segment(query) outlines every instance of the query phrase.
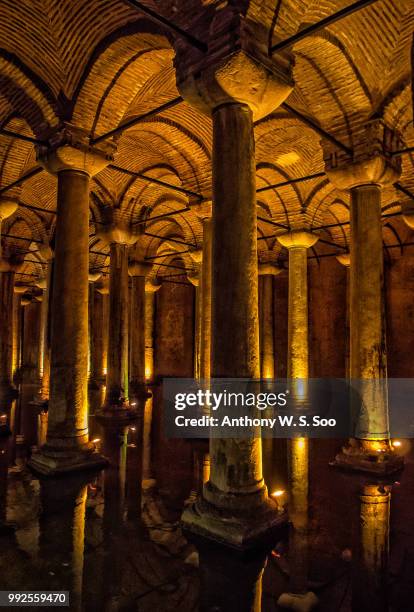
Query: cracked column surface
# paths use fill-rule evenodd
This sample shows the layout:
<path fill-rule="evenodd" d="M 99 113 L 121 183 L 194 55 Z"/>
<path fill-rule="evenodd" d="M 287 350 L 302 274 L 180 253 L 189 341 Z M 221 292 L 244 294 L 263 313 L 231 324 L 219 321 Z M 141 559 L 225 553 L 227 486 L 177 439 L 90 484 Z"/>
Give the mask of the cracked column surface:
<path fill-rule="evenodd" d="M 386 338 L 383 293 L 383 254 L 381 208 L 381 196 L 382 188 L 396 181 L 400 173 L 400 161 L 390 156 L 391 151 L 399 146 L 399 137 L 379 119 L 373 119 L 364 126 L 366 138 L 356 144 L 352 160 L 339 152 L 332 153 L 328 150 L 325 154 L 326 173 L 337 188 L 350 191 L 351 205 L 350 216 L 351 230 L 350 285 L 349 291 L 350 309 L 350 377 L 352 387 L 357 390 L 351 407 L 354 421 L 354 437 L 335 459 L 336 466 L 362 471 L 388 473 L 401 469 L 404 460 L 395 453 L 390 442 L 386 353 Z M 354 401 L 358 394 L 358 404 Z"/>
<path fill-rule="evenodd" d="M 248 45 L 253 44 L 243 18 L 234 7 L 228 6 L 218 10 L 209 27 L 209 51 L 201 58 L 191 49 L 180 46 L 176 54 L 177 86 L 187 102 L 213 118 L 213 143 L 212 166 L 213 175 L 212 240 L 211 378 L 260 378 L 258 300 L 257 225 L 253 122 L 277 108 L 289 94 L 293 86 L 287 56 L 277 63 L 262 55 L 259 47 L 255 48 L 255 60 Z M 183 513 L 183 522 L 188 531 L 242 549 L 252 546 L 278 526 L 282 519 L 275 503 L 269 498 L 262 474 L 261 437 L 245 439 L 217 439 L 210 437 L 210 479 L 204 484 L 202 497 Z M 239 47 L 234 46 L 233 29 L 231 34 L 220 27 L 221 19 L 228 16 L 237 31 Z"/>
<path fill-rule="evenodd" d="M 38 154 L 40 160 L 49 171 L 57 175 L 58 184 L 52 307 L 51 320 L 51 373 L 47 436 L 45 445 L 31 457 L 29 464 L 34 471 L 44 475 L 53 475 L 102 466 L 105 462 L 89 441 L 88 426 L 87 370 L 88 362 L 88 300 L 89 248 L 89 201 L 90 177 L 104 168 L 112 158 L 113 147 L 109 145 L 102 150 L 91 149 L 86 135 L 79 131 L 71 132 L 66 128 L 54 136 L 53 146 L 40 148 Z"/>

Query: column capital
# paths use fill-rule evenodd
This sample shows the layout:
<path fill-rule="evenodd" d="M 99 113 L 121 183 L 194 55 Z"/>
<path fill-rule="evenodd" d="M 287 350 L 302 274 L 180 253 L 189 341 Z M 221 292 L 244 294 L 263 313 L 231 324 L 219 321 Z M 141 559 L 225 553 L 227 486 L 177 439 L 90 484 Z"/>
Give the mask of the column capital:
<path fill-rule="evenodd" d="M 49 139 L 48 145 L 39 145 L 37 148 L 37 159 L 49 173 L 56 174 L 65 170 L 71 170 L 83 172 L 91 176 L 97 174 L 113 161 L 116 147 L 114 143 L 110 141 L 101 142 L 98 147 L 90 144 L 90 138 L 88 132 L 67 122 L 65 122 L 57 128 Z"/>
<path fill-rule="evenodd" d="M 258 274 L 261 275 L 270 275 L 275 276 L 279 274 L 283 271 L 283 268 L 282 268 L 277 265 L 273 263 L 263 263 L 259 262 L 258 267 Z"/>
<path fill-rule="evenodd" d="M 301 248 L 310 248 L 315 245 L 319 238 L 319 237 L 311 232 L 304 230 L 293 230 L 286 233 L 277 236 L 278 242 L 284 247 L 288 249 Z"/>
<path fill-rule="evenodd" d="M 148 293 L 154 293 L 160 289 L 161 287 L 161 283 L 152 278 L 149 279 L 145 281 L 145 292 Z"/>
<path fill-rule="evenodd" d="M 254 120 L 260 119 L 274 110 L 286 99 L 293 89 L 292 68 L 292 56 L 288 53 L 280 53 L 276 59 L 268 56 L 268 32 L 262 25 L 251 21 L 242 14 L 238 8 L 228 4 L 217 10 L 210 24 L 207 35 L 208 51 L 203 54 L 188 45 L 182 39 L 176 46 L 176 55 L 175 60 L 177 87 L 186 101 L 203 113 L 209 115 L 218 107 L 224 104 L 234 103 L 247 104 L 252 111 Z"/>
<path fill-rule="evenodd" d="M 152 271 L 153 264 L 143 261 L 130 261 L 128 267 L 128 272 L 130 276 L 135 277 L 145 277 Z"/>
<path fill-rule="evenodd" d="M 197 287 L 199 286 L 200 276 L 198 269 L 193 271 L 189 271 L 187 274 L 187 277 L 189 281 L 193 286 Z"/>
<path fill-rule="evenodd" d="M 2 196 L 0 199 L 0 222 L 10 216 L 17 210 L 18 206 L 18 198 L 8 198 Z"/>
<path fill-rule="evenodd" d="M 352 156 L 340 149 L 330 142 L 322 140 L 326 173 L 331 182 L 340 190 L 347 190 L 357 186 L 370 185 L 386 186 L 397 181 L 401 173 L 401 160 L 397 157 L 392 157 L 393 152 L 404 147 L 398 133 L 387 126 L 382 119 L 372 119 L 362 125 L 356 138 Z"/>
<path fill-rule="evenodd" d="M 98 272 L 93 272 L 95 273 L 89 272 L 88 277 L 89 282 L 93 283 L 97 281 L 102 277 L 102 273 Z"/>
<path fill-rule="evenodd" d="M 109 206 L 102 210 L 103 223 L 99 225 L 96 234 L 102 241 L 109 245 L 114 243 L 119 244 L 132 245 L 136 243 L 139 237 L 137 226 L 133 226 L 125 217 L 120 209 Z"/>
<path fill-rule="evenodd" d="M 336 258 L 339 263 L 345 267 L 348 268 L 350 267 L 350 253 L 342 253 L 338 255 L 337 254 Z"/>

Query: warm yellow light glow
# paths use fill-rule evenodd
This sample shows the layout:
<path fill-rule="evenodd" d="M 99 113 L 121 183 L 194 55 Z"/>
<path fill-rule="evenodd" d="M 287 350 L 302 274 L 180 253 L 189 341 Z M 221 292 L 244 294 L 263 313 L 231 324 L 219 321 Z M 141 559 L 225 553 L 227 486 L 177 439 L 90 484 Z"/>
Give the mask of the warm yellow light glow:
<path fill-rule="evenodd" d="M 283 490 L 278 490 L 274 491 L 271 495 L 271 496 L 276 497 L 280 497 L 286 492 Z"/>
<path fill-rule="evenodd" d="M 146 380 L 150 380 L 152 375 L 152 372 L 150 367 L 148 365 L 145 369 L 145 378 Z"/>
<path fill-rule="evenodd" d="M 400 442 L 402 441 L 396 440 L 392 442 L 392 445 L 395 447 L 401 447 L 402 443 Z"/>
<path fill-rule="evenodd" d="M 107 374 L 107 368 L 103 368 L 103 376 L 106 376 Z"/>
<path fill-rule="evenodd" d="M 306 439 L 304 438 L 298 438 L 297 442 L 297 446 L 299 449 L 303 449 L 305 447 Z"/>
<path fill-rule="evenodd" d="M 92 444 L 93 443 L 95 444 L 100 442 L 101 441 L 100 438 L 96 438 L 92 440 Z"/>

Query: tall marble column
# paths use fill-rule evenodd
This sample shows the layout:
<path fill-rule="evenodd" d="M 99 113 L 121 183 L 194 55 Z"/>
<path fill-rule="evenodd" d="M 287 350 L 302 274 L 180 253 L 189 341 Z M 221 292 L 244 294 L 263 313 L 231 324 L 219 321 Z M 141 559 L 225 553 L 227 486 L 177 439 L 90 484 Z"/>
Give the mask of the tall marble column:
<path fill-rule="evenodd" d="M 105 371 L 106 366 L 105 359 L 105 337 L 104 330 L 107 325 L 107 321 L 105 317 L 105 310 L 104 295 L 97 290 L 96 283 L 100 278 L 100 274 L 97 278 L 89 276 L 89 371 L 89 388 L 98 389 L 104 384 L 106 372 Z"/>
<path fill-rule="evenodd" d="M 130 332 L 129 336 L 130 342 L 129 356 L 130 370 L 129 378 L 130 386 L 130 396 L 133 402 L 137 404 L 140 408 L 144 408 L 145 402 L 149 395 L 146 387 L 145 364 L 145 309 L 146 291 L 145 293 L 146 275 L 151 271 L 151 265 L 136 261 L 130 261 L 128 270 L 131 277 Z"/>
<path fill-rule="evenodd" d="M 15 321 L 14 296 L 15 273 L 19 268 L 21 263 L 17 257 L 6 255 L 0 259 L 0 393 L 1 415 L 0 425 L 3 431 L 7 431 L 12 425 L 12 421 L 14 417 L 12 409 L 17 395 L 17 390 L 13 383 L 13 333 Z"/>
<path fill-rule="evenodd" d="M 40 474 L 49 475 L 102 466 L 105 462 L 96 452 L 93 444 L 89 442 L 88 430 L 87 395 L 88 334 L 89 212 L 89 193 L 91 176 L 103 169 L 112 158 L 113 146 L 108 144 L 104 149 L 91 149 L 87 135 L 78 130 L 71 132 L 68 126 L 54 136 L 50 147 L 40 147 L 39 158 L 47 170 L 57 175 L 57 215 L 55 239 L 55 253 L 52 306 L 51 353 L 51 378 L 47 438 L 46 443 L 38 453 L 32 455 L 29 466 Z"/>
<path fill-rule="evenodd" d="M 389 154 L 399 146 L 399 136 L 392 131 L 378 118 L 364 124 L 364 138 L 356 142 L 352 161 L 345 153 L 331 150 L 330 145 L 325 145 L 325 163 L 327 175 L 338 189 L 350 191 L 351 207 L 350 317 L 350 372 L 351 384 L 359 393 L 360 403 L 352 405 L 355 436 L 335 459 L 336 465 L 344 468 L 379 473 L 389 473 L 402 468 L 402 458 L 396 455 L 390 442 L 384 306 L 383 301 L 383 256 L 381 210 L 381 191 L 383 187 L 396 181 L 400 173 L 400 161 Z"/>
<path fill-rule="evenodd" d="M 108 355 L 106 385 L 106 396 L 103 406 L 96 414 L 101 419 L 130 419 L 136 417 L 136 412 L 129 399 L 129 295 L 128 258 L 128 243 L 114 240 L 110 243 L 110 277 L 108 331 Z"/>
<path fill-rule="evenodd" d="M 211 373 L 211 364 L 212 304 L 212 239 L 211 202 L 204 202 L 193 207 L 202 224 L 203 230 L 203 245 L 200 272 L 200 336 L 200 379 L 209 381 Z"/>
<path fill-rule="evenodd" d="M 22 352 L 21 365 L 21 379 L 19 399 L 19 404 L 22 432 L 25 444 L 29 448 L 37 443 L 38 411 L 32 403 L 36 400 L 40 389 L 41 382 L 39 368 L 39 349 L 41 334 L 41 324 L 42 304 L 33 298 L 32 301 L 23 308 Z"/>
<path fill-rule="evenodd" d="M 283 270 L 274 264 L 266 263 L 260 263 L 258 268 L 259 278 L 259 332 L 260 360 L 261 378 L 270 380 L 275 378 L 274 334 L 273 301 L 273 278 Z"/>
<path fill-rule="evenodd" d="M 256 192 L 253 122 L 278 107 L 291 91 L 292 83 L 287 60 L 282 66 L 262 55 L 258 41 L 250 38 L 242 16 L 235 7 L 227 5 L 217 11 L 207 34 L 209 51 L 201 58 L 192 54 L 194 50 L 180 46 L 176 56 L 177 86 L 187 102 L 213 118 L 213 139 L 212 273 L 211 378 L 258 378 L 260 374 L 259 350 L 257 239 Z M 246 439 L 216 439 L 212 437 L 210 441 L 211 470 L 209 480 L 204 484 L 202 497 L 185 510 L 182 519 L 188 531 L 243 549 L 254 545 L 258 539 L 281 523 L 274 503 L 269 499 L 262 475 L 261 437 Z M 232 29 L 221 27 L 231 19 Z M 236 50 L 234 43 L 236 31 L 239 45 Z"/>
<path fill-rule="evenodd" d="M 289 591 L 281 595 L 278 601 L 278 605 L 285 608 L 310 610 L 317 605 L 318 601 L 315 595 L 308 590 L 308 498 L 309 476 L 309 439 L 302 437 L 295 437 L 288 441 L 289 516 L 291 522 L 289 537 L 289 556 L 290 576 Z M 291 381 L 292 390 L 299 405 L 303 403 L 303 410 L 309 409 L 306 381 L 309 375 L 308 291 L 307 251 L 317 242 L 318 237 L 307 231 L 297 230 L 278 236 L 278 240 L 289 252 L 288 320 L 288 344 L 287 369 L 288 379 L 298 379 L 298 387 L 294 387 L 294 380 Z"/>
<path fill-rule="evenodd" d="M 200 370 L 201 348 L 201 289 L 200 284 L 201 272 L 199 268 L 196 271 L 187 273 L 187 278 L 194 287 L 195 291 L 194 324 L 194 349 L 193 353 L 194 357 L 194 368 L 193 373 L 196 380 L 200 380 Z M 197 254 L 203 252 L 199 251 L 196 251 Z M 194 265 L 197 265 L 196 261 Z"/>
<path fill-rule="evenodd" d="M 155 314 L 155 293 L 160 289 L 161 285 L 156 279 L 151 278 L 147 279 L 145 285 L 145 377 L 147 385 L 154 385 L 154 344 L 155 340 L 154 336 Z M 152 421 L 153 399 L 151 396 L 145 404 L 144 409 L 143 429 L 142 434 L 143 458 L 143 480 L 151 480 L 153 475 L 152 466 Z"/>

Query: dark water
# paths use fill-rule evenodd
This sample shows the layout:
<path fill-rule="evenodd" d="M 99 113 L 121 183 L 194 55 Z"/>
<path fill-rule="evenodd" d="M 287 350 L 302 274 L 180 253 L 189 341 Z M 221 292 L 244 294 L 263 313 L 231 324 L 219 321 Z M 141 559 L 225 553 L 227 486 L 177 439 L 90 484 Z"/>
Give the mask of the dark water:
<path fill-rule="evenodd" d="M 110 467 L 99 473 L 61 479 L 39 480 L 26 470 L 24 452 L 14 445 L 13 437 L 0 439 L 0 590 L 69 590 L 72 610 L 139 610 L 152 612 L 205 610 L 218 611 L 276 611 L 278 597 L 293 586 L 313 591 L 319 600 L 318 610 L 339 612 L 367 610 L 373 612 L 414 610 L 414 453 L 409 442 L 404 442 L 400 450 L 406 454 L 406 468 L 397 480 L 383 485 L 362 477 L 338 472 L 327 465 L 339 448 L 335 441 L 312 441 L 309 450 L 309 487 L 305 507 L 303 498 L 296 531 L 285 529 L 274 550 L 242 557 L 212 545 L 195 546 L 184 537 L 180 527 L 180 514 L 185 504 L 195 497 L 201 485 L 207 447 L 203 442 L 164 441 L 154 412 L 151 440 L 145 436 L 142 419 L 129 429 L 100 430 L 91 417 L 92 435 L 100 439 L 101 450 L 110 461 Z M 279 497 L 280 503 L 287 503 L 289 495 L 287 480 L 287 442 L 276 440 L 264 447 L 264 470 L 270 492 L 284 491 Z"/>

